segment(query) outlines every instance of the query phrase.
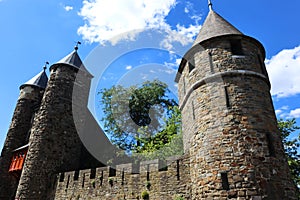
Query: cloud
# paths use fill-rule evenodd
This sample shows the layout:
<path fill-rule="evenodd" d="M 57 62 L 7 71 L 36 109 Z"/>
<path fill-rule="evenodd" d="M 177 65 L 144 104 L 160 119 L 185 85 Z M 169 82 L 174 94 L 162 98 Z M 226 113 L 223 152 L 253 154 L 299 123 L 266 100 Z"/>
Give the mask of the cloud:
<path fill-rule="evenodd" d="M 103 0 L 83 0 L 83 6 L 78 14 L 84 19 L 84 24 L 77 29 L 78 34 L 82 36 L 83 40 L 93 43 L 95 42 L 103 45 L 108 41 L 113 45 L 122 40 L 127 40 L 134 41 L 137 35 L 147 29 L 157 29 L 165 31 L 165 36 L 160 45 L 163 48 L 170 50 L 173 48 L 173 43 L 178 42 L 182 45 L 186 45 L 192 42 L 201 27 L 198 23 L 201 18 L 195 11 L 191 2 L 185 2 L 186 6 L 184 11 L 188 12 L 188 17 L 194 22 L 185 26 L 179 24 L 175 27 L 173 27 L 167 23 L 166 18 L 171 10 L 175 8 L 178 2 L 175 0 L 160 0 L 162 1 L 154 0 L 114 0 L 114 6 L 111 6 L 111 2 Z"/>
<path fill-rule="evenodd" d="M 300 118 L 300 108 L 296 108 L 292 110 L 290 110 L 289 106 L 282 106 L 282 107 L 276 110 L 275 109 L 276 116 L 279 116 L 277 117 L 285 119 L 288 118 L 286 119 L 295 118 Z"/>
<path fill-rule="evenodd" d="M 66 11 L 70 11 L 74 9 L 73 8 L 72 6 L 64 6 L 64 8 Z"/>
<path fill-rule="evenodd" d="M 285 49 L 280 52 L 269 60 L 267 59 L 265 63 L 268 71 L 271 82 L 272 87 L 271 92 L 272 95 L 280 98 L 292 96 L 300 93 L 300 83 L 299 85 L 300 79 L 300 46 L 293 49 Z"/>
<path fill-rule="evenodd" d="M 78 14 L 85 20 L 85 24 L 78 29 L 78 33 L 86 40 L 90 42 L 96 42 L 103 43 L 113 37 L 124 33 L 124 38 L 133 39 L 136 33 L 128 36 L 128 32 L 135 30 L 142 30 L 146 28 L 161 28 L 170 26 L 164 21 L 169 12 L 176 4 L 176 0 L 151 0 L 114 0 L 114 6 L 111 5 L 111 1 L 101 0 L 83 0 L 83 6 Z"/>
<path fill-rule="evenodd" d="M 128 70 L 132 69 L 132 66 L 128 65 L 127 67 L 126 65 L 126 70 Z"/>
<path fill-rule="evenodd" d="M 291 110 L 289 116 L 292 118 L 300 118 L 300 108 L 296 108 L 298 109 Z"/>

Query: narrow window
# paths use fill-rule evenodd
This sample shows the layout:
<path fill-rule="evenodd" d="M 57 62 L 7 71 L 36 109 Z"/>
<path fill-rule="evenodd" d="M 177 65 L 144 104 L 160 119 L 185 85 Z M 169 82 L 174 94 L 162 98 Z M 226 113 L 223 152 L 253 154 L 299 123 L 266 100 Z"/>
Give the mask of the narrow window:
<path fill-rule="evenodd" d="M 100 182 L 100 186 L 102 186 L 103 182 L 103 171 L 101 171 Z"/>
<path fill-rule="evenodd" d="M 210 52 L 208 53 L 209 57 L 210 69 L 211 73 L 214 73 L 214 68 L 213 64 L 212 53 Z"/>
<path fill-rule="evenodd" d="M 226 102 L 226 106 L 227 108 L 231 108 L 229 96 L 228 90 L 228 86 L 226 86 L 224 87 Z"/>
<path fill-rule="evenodd" d="M 125 177 L 124 167 L 122 170 L 122 178 L 121 185 L 124 185 L 124 175 Z"/>
<path fill-rule="evenodd" d="M 147 168 L 147 181 L 150 181 L 150 167 L 148 163 Z"/>
<path fill-rule="evenodd" d="M 273 143 L 273 139 L 270 133 L 267 133 L 266 136 L 269 153 L 269 156 L 274 157 L 275 155 L 275 151 Z"/>
<path fill-rule="evenodd" d="M 190 59 L 188 63 L 189 68 L 189 72 L 191 72 L 195 67 L 195 62 L 194 57 Z"/>
<path fill-rule="evenodd" d="M 96 169 L 94 168 L 92 168 L 90 174 L 90 179 L 95 179 L 96 175 Z"/>
<path fill-rule="evenodd" d="M 221 172 L 221 174 L 222 186 L 223 190 L 229 190 L 229 187 L 228 176 L 226 172 Z"/>
<path fill-rule="evenodd" d="M 85 182 L 85 172 L 83 175 L 82 184 L 82 188 L 84 188 Z"/>
<path fill-rule="evenodd" d="M 70 175 L 68 175 L 67 181 L 66 188 L 68 188 L 70 179 Z"/>
<path fill-rule="evenodd" d="M 231 49 L 232 55 L 244 55 L 242 47 L 241 40 L 237 39 L 233 40 L 230 40 Z"/>
<path fill-rule="evenodd" d="M 180 180 L 180 165 L 179 160 L 176 160 L 177 168 L 177 175 L 176 173 L 177 177 L 177 180 Z"/>
<path fill-rule="evenodd" d="M 74 177 L 74 181 L 77 181 L 79 177 L 79 171 L 77 171 L 79 170 L 75 171 Z"/>

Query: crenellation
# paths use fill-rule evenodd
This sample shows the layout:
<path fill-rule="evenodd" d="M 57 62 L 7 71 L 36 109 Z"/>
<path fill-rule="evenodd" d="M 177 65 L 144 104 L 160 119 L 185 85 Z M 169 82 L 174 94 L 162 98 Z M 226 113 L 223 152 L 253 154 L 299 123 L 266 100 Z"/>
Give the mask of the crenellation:
<path fill-rule="evenodd" d="M 109 167 L 96 168 L 95 178 L 90 178 L 91 169 L 81 170 L 79 172 L 78 180 L 74 180 L 75 175 L 75 171 L 60 173 L 56 176 L 59 177 L 64 176 L 63 180 L 58 178 L 57 183 L 57 187 L 55 196 L 57 200 L 69 197 L 79 196 L 84 197 L 86 194 L 95 199 L 102 197 L 106 199 L 123 196 L 127 199 L 135 199 L 141 195 L 141 191 L 147 190 L 154 199 L 166 199 L 171 197 L 176 194 L 180 194 L 184 195 L 188 194 L 188 188 L 186 184 L 188 180 L 189 168 L 186 158 L 176 157 L 167 158 L 168 167 L 168 171 L 159 171 L 158 165 L 159 159 L 140 162 L 140 174 L 132 174 L 132 163 L 116 165 L 116 176 L 109 177 Z M 180 175 L 180 179 L 178 179 L 178 171 Z M 149 178 L 146 177 L 149 172 Z"/>

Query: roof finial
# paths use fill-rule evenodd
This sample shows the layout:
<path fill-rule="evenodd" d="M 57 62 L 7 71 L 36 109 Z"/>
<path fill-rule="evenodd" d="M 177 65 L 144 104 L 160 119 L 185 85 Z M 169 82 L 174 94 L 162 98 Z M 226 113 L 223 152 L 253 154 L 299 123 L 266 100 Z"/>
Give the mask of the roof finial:
<path fill-rule="evenodd" d="M 82 44 L 81 43 L 80 41 L 77 41 L 75 47 L 74 48 L 76 52 L 78 49 L 78 45 Z"/>
<path fill-rule="evenodd" d="M 208 0 L 208 5 L 210 10 L 212 10 L 212 5 L 213 5 L 211 1 L 212 0 Z"/>
<path fill-rule="evenodd" d="M 49 65 L 49 63 L 50 62 L 46 61 L 44 67 L 43 66 L 44 72 L 45 72 L 47 68 L 47 65 Z"/>

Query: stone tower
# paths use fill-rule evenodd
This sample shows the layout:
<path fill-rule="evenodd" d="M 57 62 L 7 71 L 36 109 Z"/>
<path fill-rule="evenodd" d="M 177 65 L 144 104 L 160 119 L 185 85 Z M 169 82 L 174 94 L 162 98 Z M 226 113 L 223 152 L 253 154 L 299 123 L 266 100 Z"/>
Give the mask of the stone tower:
<path fill-rule="evenodd" d="M 76 170 L 80 169 L 80 160 L 82 156 L 83 147 L 81 142 L 77 133 L 77 127 L 74 121 L 74 115 L 77 115 L 73 109 L 73 103 L 80 107 L 76 111 L 80 111 L 79 115 L 84 115 L 87 108 L 87 100 L 92 76 L 85 68 L 77 52 L 78 47 L 76 46 L 74 51 L 58 62 L 50 67 L 50 76 L 39 110 L 35 116 L 30 135 L 28 151 L 18 187 L 17 189 L 16 198 L 23 199 L 52 199 L 54 194 L 56 181 L 56 173 L 64 171 Z"/>
<path fill-rule="evenodd" d="M 34 116 L 36 112 L 40 105 L 43 94 L 47 84 L 48 79 L 45 71 L 46 67 L 45 69 L 30 80 L 24 84 L 20 86 L 20 93 L 9 129 L 7 135 L 1 155 L 0 160 L 0 178 L 1 182 L 0 187 L 0 199 L 14 199 L 14 195 L 19 181 L 21 171 L 17 170 L 10 170 L 11 161 L 13 157 L 14 152 L 18 149 L 25 149 L 27 146 L 30 133 L 31 125 Z"/>
<path fill-rule="evenodd" d="M 291 199 L 296 199 L 296 187 L 292 181 L 283 148 L 270 93 L 270 83 L 264 62 L 265 56 L 265 49 L 259 41 L 242 33 L 213 10 L 210 4 L 210 11 L 192 47 L 186 54 L 180 65 L 176 79 L 179 87 L 179 100 L 182 113 L 182 121 L 184 145 L 185 152 L 190 154 L 190 171 L 191 179 L 192 199 L 268 199 L 272 200 Z"/>

